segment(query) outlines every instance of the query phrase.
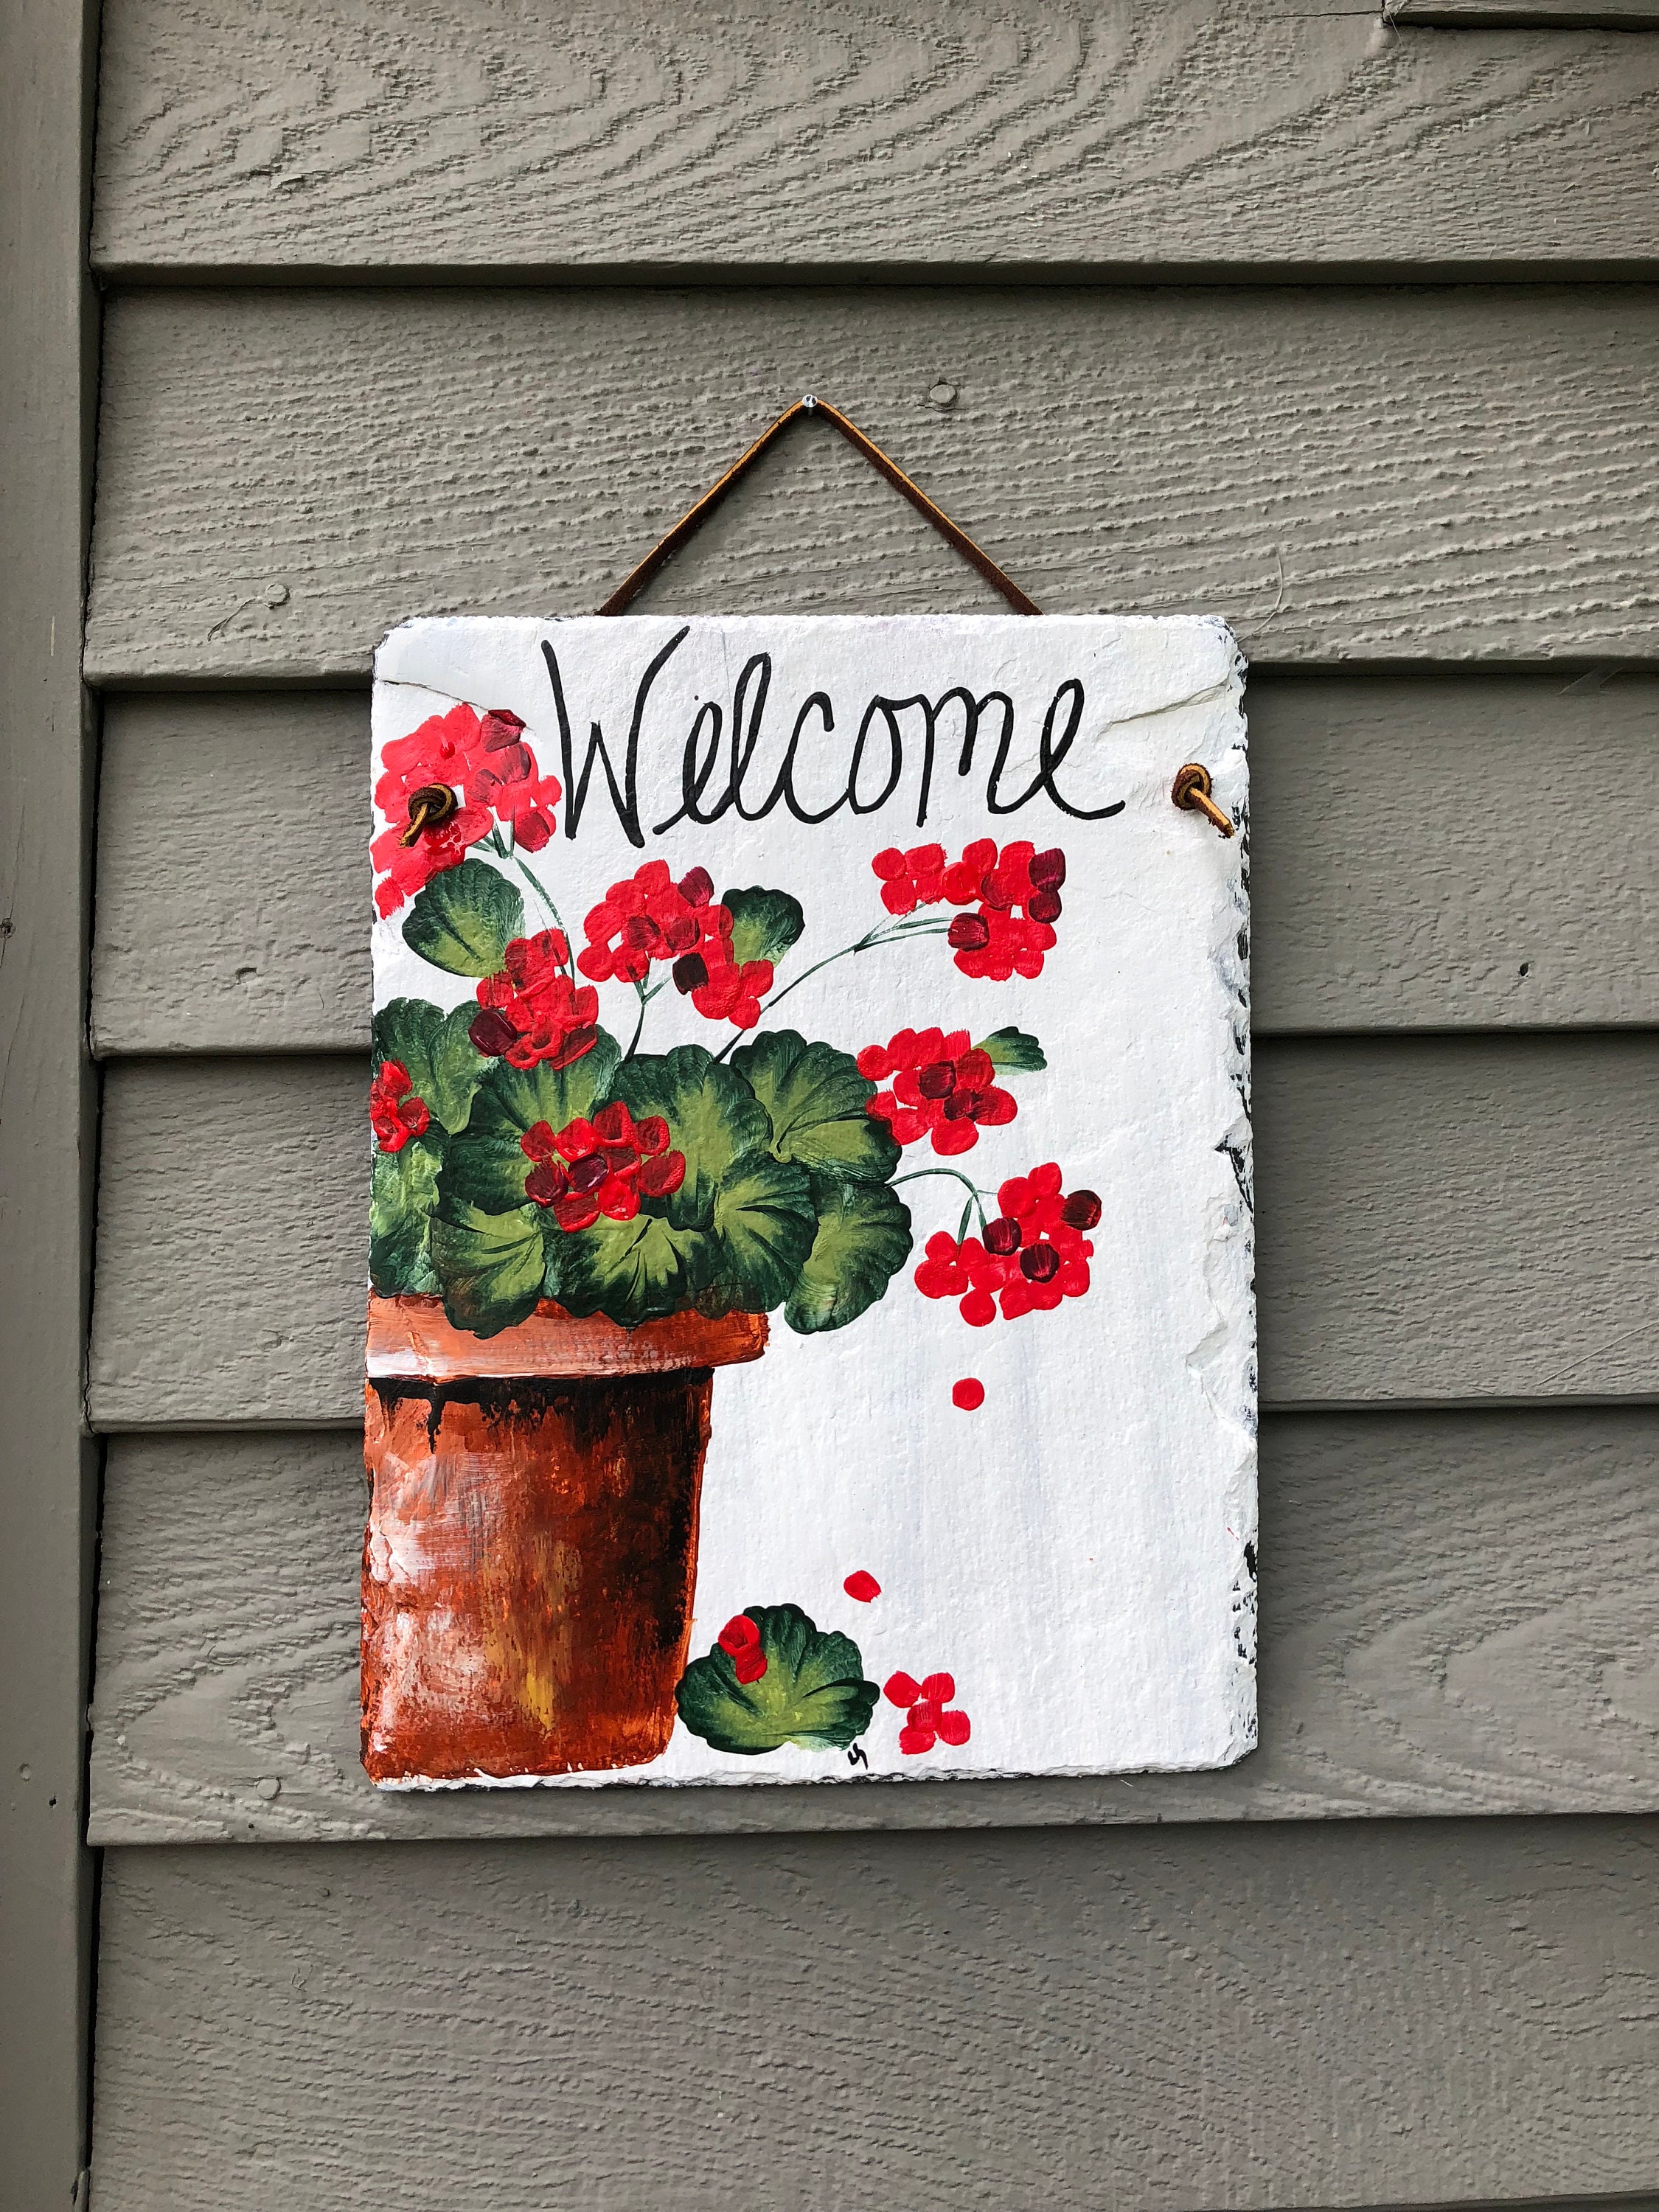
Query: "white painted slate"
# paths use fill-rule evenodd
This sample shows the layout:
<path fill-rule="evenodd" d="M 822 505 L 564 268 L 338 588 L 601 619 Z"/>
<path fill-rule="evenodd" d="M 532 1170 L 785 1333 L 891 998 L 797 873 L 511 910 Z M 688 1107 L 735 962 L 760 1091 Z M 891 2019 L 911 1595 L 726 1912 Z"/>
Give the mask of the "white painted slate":
<path fill-rule="evenodd" d="M 810 2212 L 1047 2212 L 1053 2207 L 1188 2212 L 1598 2196 L 1651 2190 L 1659 1863 L 1647 1822 L 1566 1820 L 830 1837 L 114 1851 L 104 1862 L 94 2160 L 100 2212 L 409 2212 L 412 2205 L 472 2212 L 724 2212 L 797 2205 Z"/>
<path fill-rule="evenodd" d="M 100 684 L 315 680 L 363 673 L 377 638 L 411 613 L 530 614 L 596 606 L 663 531 L 784 405 L 811 389 L 842 405 L 1048 611 L 1223 614 L 1253 659 L 1303 665 L 1357 659 L 1388 664 L 1651 655 L 1659 646 L 1652 564 L 1659 291 L 1612 289 L 981 290 L 158 292 L 116 301 L 107 319 L 88 669 Z M 945 612 L 994 605 L 988 588 L 839 438 L 810 423 L 793 434 L 647 594 L 651 611 Z M 947 409 L 927 398 L 943 379 L 956 396 Z"/>
<path fill-rule="evenodd" d="M 1260 0 L 1073 0 L 1037 12 L 990 0 L 931 11 L 870 0 L 807 0 L 781 18 L 762 0 L 672 9 L 583 2 L 556 15 L 471 0 L 416 0 L 392 12 L 355 0 L 319 13 L 296 0 L 115 0 L 106 8 L 93 241 L 98 264 L 131 275 L 227 269 L 623 268 L 1102 264 L 1120 269 L 1468 264 L 1555 268 L 1651 259 L 1659 243 L 1649 176 L 1658 59 L 1602 31 L 1510 32 L 1470 45 L 1386 32 L 1378 9 L 1276 9 Z"/>
<path fill-rule="evenodd" d="M 100 1844 L 907 1828 L 1194 1820 L 1322 1820 L 1407 1814 L 1659 1810 L 1659 1498 L 1651 1479 L 1659 1415 L 1644 1411 L 1269 1418 L 1261 1437 L 1261 1748 L 1226 1773 L 1091 1781 L 825 1789 L 388 1796 L 373 1790 L 358 1765 L 358 1561 L 366 1501 L 360 1449 L 346 1434 L 121 1438 L 111 1444 L 106 1481 L 92 1771 L 91 1838 Z"/>

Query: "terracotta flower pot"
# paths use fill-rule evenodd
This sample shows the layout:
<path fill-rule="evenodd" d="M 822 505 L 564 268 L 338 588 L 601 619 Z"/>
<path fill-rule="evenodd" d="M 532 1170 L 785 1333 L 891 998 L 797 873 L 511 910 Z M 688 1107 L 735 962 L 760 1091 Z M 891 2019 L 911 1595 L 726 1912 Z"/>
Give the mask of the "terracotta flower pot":
<path fill-rule="evenodd" d="M 370 1298 L 365 1456 L 373 1489 L 362 1565 L 362 1761 L 373 1779 L 386 1783 L 532 1777 L 637 1765 L 663 1751 L 675 1721 L 674 1690 L 684 1667 L 696 1573 L 699 1504 L 714 1367 L 759 1358 L 769 1339 L 765 1316 L 681 1315 L 627 1330 L 602 1317 L 578 1321 L 545 1301 L 528 1321 L 488 1340 L 451 1328 L 436 1297 Z"/>

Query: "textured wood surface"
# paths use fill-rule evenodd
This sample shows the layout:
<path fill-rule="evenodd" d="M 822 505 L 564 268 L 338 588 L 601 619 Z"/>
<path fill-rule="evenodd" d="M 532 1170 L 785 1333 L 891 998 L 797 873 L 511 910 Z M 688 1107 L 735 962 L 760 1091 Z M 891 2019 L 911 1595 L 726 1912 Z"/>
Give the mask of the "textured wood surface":
<path fill-rule="evenodd" d="M 100 2212 L 327 2212 L 428 2206 L 595 2212 L 801 2206 L 805 2212 L 1136 2207 L 1158 2212 L 1608 2193 L 1652 2186 L 1659 1840 L 1645 1822 L 1567 1820 L 821 1838 L 561 1843 L 112 1853 L 104 1878 L 95 2155 Z"/>
<path fill-rule="evenodd" d="M 1048 609 L 1224 612 L 1254 659 L 1291 664 L 1645 655 L 1659 647 L 1651 562 L 1659 291 L 1633 287 L 1343 290 L 525 292 L 161 292 L 118 301 L 108 323 L 88 667 L 107 684 L 361 675 L 383 630 L 414 611 L 535 612 L 592 606 L 782 404 L 811 388 L 842 404 Z M 654 609 L 940 611 L 991 603 L 988 587 L 839 439 L 805 424 L 647 594 Z"/>
<path fill-rule="evenodd" d="M 1253 1009 L 1257 1036 L 1298 1030 L 1613 1026 L 1659 1020 L 1659 973 L 1647 954 L 1659 930 L 1659 854 L 1644 807 L 1620 799 L 1646 786 L 1659 722 L 1659 683 L 1649 677 L 1570 680 L 1553 674 L 1511 679 L 1251 678 L 1247 695 L 1252 760 Z M 367 701 L 362 694 L 124 696 L 105 709 L 92 1023 L 100 1054 L 367 1049 L 369 994 L 365 866 Z M 273 823 L 280 823 L 281 871 L 272 869 Z"/>
<path fill-rule="evenodd" d="M 968 1826 L 1491 1813 L 1659 1810 L 1659 1498 L 1652 1480 L 1659 1413 L 1641 1411 L 1269 1417 L 1261 1438 L 1261 1748 L 1226 1772 L 1090 1781 L 746 1790 L 527 1790 L 383 1796 L 358 1765 L 358 1560 L 365 1506 L 361 1450 L 346 1434 L 121 1439 L 111 1447 L 103 1533 L 91 1834 L 98 1844 Z"/>
<path fill-rule="evenodd" d="M 85 1726 L 98 1454 L 84 1432 L 82 1370 L 89 1265 L 96 1095 L 84 1030 L 95 745 L 78 662 L 91 466 L 98 307 L 85 273 L 85 181 L 89 161 L 96 9 L 78 0 L 9 0 L 0 10 L 0 2203 L 9 2212 L 83 2207 L 96 1875 L 83 1844 Z"/>
<path fill-rule="evenodd" d="M 1659 60 L 1597 30 L 1489 36 L 1474 46 L 1389 34 L 1375 10 L 1275 8 L 1259 0 L 1076 0 L 1037 12 L 992 0 L 936 9 L 877 0 L 798 0 L 783 19 L 760 0 L 662 9 L 578 4 L 558 14 L 483 0 L 416 0 L 392 12 L 355 0 L 319 13 L 300 0 L 120 0 L 107 9 L 94 252 L 105 269 L 134 274 L 221 269 L 629 268 L 1086 264 L 1117 268 L 1632 263 L 1659 252 L 1659 210 L 1650 176 Z"/>
<path fill-rule="evenodd" d="M 1320 1405 L 1638 1396 L 1659 1393 L 1659 1353 L 1650 1326 L 1651 1217 L 1659 1195 L 1650 1117 L 1659 1036 L 1263 1042 L 1256 1055 L 1256 1103 L 1262 1390 L 1267 1403 Z M 367 1231 L 366 1070 L 356 1059 L 116 1062 L 106 1075 L 89 1408 L 100 1427 L 333 1423 L 360 1420 Z"/>

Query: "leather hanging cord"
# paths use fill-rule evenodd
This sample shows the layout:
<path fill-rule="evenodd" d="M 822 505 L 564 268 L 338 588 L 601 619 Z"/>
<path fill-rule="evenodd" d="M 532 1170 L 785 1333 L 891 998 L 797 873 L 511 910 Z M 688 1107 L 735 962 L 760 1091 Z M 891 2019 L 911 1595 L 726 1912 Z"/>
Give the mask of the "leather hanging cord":
<path fill-rule="evenodd" d="M 1038 615 L 1042 610 L 861 430 L 830 404 L 809 394 L 784 411 L 698 501 L 671 528 L 597 611 L 601 616 L 622 615 L 644 586 L 691 538 L 720 502 L 767 450 L 794 423 L 814 415 L 829 422 L 981 575 L 1018 614 Z"/>

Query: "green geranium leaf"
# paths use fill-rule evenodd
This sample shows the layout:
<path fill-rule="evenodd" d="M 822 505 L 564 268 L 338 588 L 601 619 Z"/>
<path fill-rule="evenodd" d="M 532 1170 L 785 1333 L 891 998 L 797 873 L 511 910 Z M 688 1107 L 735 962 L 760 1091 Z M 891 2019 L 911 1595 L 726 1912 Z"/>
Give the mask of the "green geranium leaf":
<path fill-rule="evenodd" d="M 486 1339 L 527 1318 L 542 1294 L 546 1259 L 544 1233 L 540 1209 L 527 1204 L 507 1212 L 487 1213 L 464 1204 L 446 1200 L 431 1221 L 430 1256 L 451 1325 Z"/>
<path fill-rule="evenodd" d="M 468 860 L 433 877 L 416 897 L 403 928 L 404 942 L 419 955 L 449 973 L 473 978 L 491 975 L 503 969 L 507 944 L 523 934 L 524 910 L 520 894 L 499 873 L 482 860 Z"/>
<path fill-rule="evenodd" d="M 495 1214 L 523 1206 L 526 1180 L 532 1164 L 520 1142 L 529 1128 L 544 1121 L 556 1134 L 574 1118 L 591 1115 L 606 1097 L 621 1055 L 615 1039 L 600 1030 L 591 1050 L 557 1071 L 543 1063 L 526 1071 L 515 1068 L 503 1060 L 490 1061 L 473 1099 L 469 1121 L 447 1149 L 441 1186 L 442 1200 Z"/>
<path fill-rule="evenodd" d="M 757 1150 L 730 1169 L 715 1193 L 710 1250 L 702 1266 L 699 1303 L 707 1312 L 768 1312 L 782 1304 L 793 1289 L 813 1243 L 817 1220 L 810 1181 L 804 1170 Z"/>
<path fill-rule="evenodd" d="M 600 1221 L 577 1233 L 554 1236 L 550 1243 L 546 1292 L 576 1314 L 599 1311 L 628 1328 L 695 1306 L 709 1314 L 769 1311 L 784 1304 L 811 1245 L 816 1224 L 810 1186 L 805 1174 L 757 1150 L 732 1164 L 716 1189 L 706 1224 L 677 1219 L 672 1210 L 679 1198 L 647 1203 L 630 1222 Z"/>
<path fill-rule="evenodd" d="M 690 1044 L 662 1055 L 644 1055 L 624 1063 L 617 1074 L 614 1094 L 624 1099 L 636 1120 L 659 1115 L 670 1124 L 672 1147 L 684 1153 L 687 1170 L 682 1187 L 671 1199 L 650 1204 L 678 1228 L 709 1229 L 713 1226 L 716 1194 L 738 1160 L 767 1148 L 769 1133 L 766 1115 L 746 1081 L 731 1067 L 716 1062 L 704 1048 Z"/>
<path fill-rule="evenodd" d="M 377 1067 L 387 1060 L 400 1063 L 409 1072 L 414 1093 L 424 1101 L 434 1121 L 451 1133 L 465 1126 L 477 1081 L 490 1063 L 471 1042 L 467 1029 L 477 1009 L 473 1002 L 465 1002 L 446 1015 L 427 1000 L 402 997 L 376 1012 L 373 1022 L 374 1064 Z"/>
<path fill-rule="evenodd" d="M 718 1645 L 688 1668 L 675 1692 L 680 1717 L 689 1729 L 719 1751 L 750 1755 L 764 1754 L 791 1742 L 809 1749 L 846 1748 L 868 1727 L 880 1693 L 877 1684 L 863 1679 L 863 1662 L 858 1646 L 843 1633 L 821 1631 L 798 1606 L 786 1604 L 774 1607 L 748 1606 L 744 1613 L 756 1625 L 767 1664 L 764 1674 L 749 1684 L 739 1684 L 732 1656 Z"/>
<path fill-rule="evenodd" d="M 732 957 L 739 963 L 763 959 L 775 963 L 798 941 L 805 928 L 805 916 L 799 902 L 787 892 L 755 887 L 726 891 L 720 901 L 732 918 Z"/>
<path fill-rule="evenodd" d="M 544 1292 L 579 1316 L 601 1311 L 625 1328 L 684 1310 L 693 1304 L 712 1255 L 713 1238 L 696 1229 L 677 1229 L 659 1215 L 643 1210 L 628 1222 L 601 1218 L 587 1230 L 568 1234 L 554 1229 L 549 1238 Z"/>
<path fill-rule="evenodd" d="M 887 1184 L 847 1183 L 836 1177 L 814 1175 L 811 1182 L 818 1218 L 816 1237 L 799 1277 L 785 1306 L 785 1320 L 798 1333 L 808 1334 L 840 1328 L 854 1320 L 881 1297 L 912 1249 L 911 1215 L 907 1206 Z"/>
<path fill-rule="evenodd" d="M 1012 1026 L 997 1031 L 979 1042 L 975 1048 L 984 1052 L 995 1066 L 1016 1072 L 1040 1072 L 1047 1068 L 1047 1059 L 1036 1038 Z"/>
<path fill-rule="evenodd" d="M 370 1279 L 373 1290 L 380 1296 L 429 1295 L 439 1288 L 428 1256 L 428 1228 L 435 1201 L 437 1179 L 445 1143 L 441 1134 L 430 1130 L 424 1136 L 412 1139 L 396 1152 L 376 1151 L 373 1158 L 370 1206 Z"/>
<path fill-rule="evenodd" d="M 772 1131 L 769 1150 L 777 1159 L 851 1180 L 880 1183 L 891 1176 L 901 1154 L 887 1123 L 870 1117 L 866 1107 L 877 1087 L 860 1073 L 853 1057 L 830 1044 L 808 1042 L 792 1030 L 762 1034 L 732 1054 L 731 1066 L 744 1076 L 769 1115 Z"/>
<path fill-rule="evenodd" d="M 617 1068 L 612 1089 L 638 1120 L 658 1115 L 669 1123 L 672 1147 L 685 1155 L 686 1170 L 680 1188 L 665 1198 L 647 1200 L 633 1221 L 601 1221 L 559 1239 L 550 1248 L 548 1292 L 576 1312 L 602 1311 L 627 1327 L 696 1304 L 709 1312 L 772 1310 L 787 1297 L 811 1244 L 817 1218 L 805 1173 L 769 1155 L 768 1117 L 742 1076 L 718 1062 L 702 1047 L 687 1045 L 664 1055 L 637 1057 Z"/>

